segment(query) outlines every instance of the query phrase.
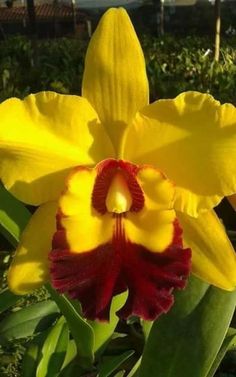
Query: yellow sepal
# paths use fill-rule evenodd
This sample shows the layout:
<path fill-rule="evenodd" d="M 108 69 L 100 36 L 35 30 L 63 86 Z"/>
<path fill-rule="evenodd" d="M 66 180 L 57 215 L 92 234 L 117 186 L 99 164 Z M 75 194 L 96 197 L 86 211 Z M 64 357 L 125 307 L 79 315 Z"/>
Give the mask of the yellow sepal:
<path fill-rule="evenodd" d="M 185 246 L 192 248 L 192 270 L 195 275 L 205 281 L 220 288 L 227 290 L 233 290 L 236 286 L 236 254 L 234 249 L 226 234 L 224 227 L 214 211 L 208 211 L 199 215 L 199 218 L 192 218 L 185 214 L 177 213 L 177 216 L 183 229 L 183 234 Z"/>
<path fill-rule="evenodd" d="M 8 283 L 10 290 L 16 294 L 23 295 L 29 293 L 35 289 L 41 287 L 49 278 L 49 262 L 48 255 L 51 249 L 52 239 L 54 233 L 56 229 L 56 220 L 57 202 L 50 202 L 43 205 L 36 210 L 22 234 L 20 242 L 8 272 Z"/>
<path fill-rule="evenodd" d="M 125 10 L 121 9 L 109 9 L 102 17 L 90 41 L 86 56 L 82 88 L 82 95 L 87 98 L 97 112 L 100 119 L 104 125 L 114 144 L 116 151 L 119 149 L 119 144 L 122 132 L 132 120 L 136 112 L 148 104 L 149 93 L 144 56 L 140 44 L 128 15 Z"/>

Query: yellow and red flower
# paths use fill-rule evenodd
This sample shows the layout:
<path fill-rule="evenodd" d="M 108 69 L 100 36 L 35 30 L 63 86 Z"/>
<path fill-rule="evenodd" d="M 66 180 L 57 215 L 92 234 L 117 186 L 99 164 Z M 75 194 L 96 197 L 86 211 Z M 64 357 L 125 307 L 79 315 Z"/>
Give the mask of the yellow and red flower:
<path fill-rule="evenodd" d="M 222 225 L 212 209 L 224 197 L 236 193 L 236 109 L 230 104 L 221 105 L 209 95 L 196 92 L 186 92 L 171 100 L 161 100 L 148 105 L 148 85 L 143 54 L 130 20 L 123 9 L 110 9 L 102 18 L 90 42 L 86 58 L 82 89 L 82 97 L 45 92 L 26 97 L 23 101 L 13 98 L 1 103 L 0 151 L 1 157 L 0 176 L 4 184 L 10 192 L 25 203 L 39 206 L 23 233 L 8 274 L 9 288 L 19 294 L 25 294 L 50 280 L 55 288 L 81 301 L 83 311 L 87 318 L 108 319 L 112 297 L 128 289 L 129 294 L 125 304 L 118 314 L 125 319 L 133 313 L 145 319 L 154 319 L 169 309 L 173 302 L 172 289 L 184 287 L 192 265 L 192 272 L 206 281 L 226 290 L 234 290 L 236 283 L 236 255 Z"/>
<path fill-rule="evenodd" d="M 171 183 L 156 169 L 150 166 L 138 166 L 122 160 L 106 159 L 93 169 L 78 167 L 70 175 L 66 188 L 59 201 L 59 210 L 57 216 L 57 231 L 54 235 L 50 256 L 51 264 L 51 278 L 53 286 L 62 292 L 68 292 L 70 296 L 80 300 L 85 316 L 89 318 L 108 319 L 111 300 L 113 296 L 128 289 L 129 293 L 125 306 L 117 313 L 123 318 L 128 318 L 132 313 L 147 319 L 154 319 L 161 313 L 168 310 L 173 302 L 172 293 L 173 288 L 183 288 L 190 269 L 190 249 L 183 250 L 180 229 L 173 206 L 173 199 L 174 189 Z"/>

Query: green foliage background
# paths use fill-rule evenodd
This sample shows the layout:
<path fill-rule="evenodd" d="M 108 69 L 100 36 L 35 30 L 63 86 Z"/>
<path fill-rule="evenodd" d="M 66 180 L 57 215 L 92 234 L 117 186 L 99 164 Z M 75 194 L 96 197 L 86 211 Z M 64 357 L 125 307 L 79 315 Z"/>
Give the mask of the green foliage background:
<path fill-rule="evenodd" d="M 236 36 L 222 40 L 221 58 L 219 63 L 213 63 L 213 44 L 210 38 L 204 37 L 187 37 L 178 39 L 168 35 L 159 39 L 148 36 L 143 37 L 141 42 L 143 47 L 147 65 L 147 71 L 149 78 L 151 99 L 164 98 L 170 98 L 185 90 L 196 90 L 210 93 L 216 98 L 223 102 L 236 102 Z M 36 46 L 32 47 L 30 41 L 23 37 L 13 37 L 0 43 L 0 101 L 12 96 L 23 97 L 30 93 L 42 90 L 52 90 L 62 93 L 80 94 L 84 57 L 87 46 L 87 42 L 76 39 L 63 38 L 59 39 L 38 41 Z"/>

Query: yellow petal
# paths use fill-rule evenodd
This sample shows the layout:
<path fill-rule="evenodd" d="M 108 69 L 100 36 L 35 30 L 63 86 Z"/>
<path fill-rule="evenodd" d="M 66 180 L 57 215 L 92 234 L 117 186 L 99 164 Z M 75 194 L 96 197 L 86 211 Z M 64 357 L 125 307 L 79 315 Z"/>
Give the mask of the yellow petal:
<path fill-rule="evenodd" d="M 230 195 L 236 192 L 236 110 L 234 106 L 229 104 L 221 105 L 209 95 L 196 92 L 186 92 L 171 100 L 160 100 L 147 107 L 138 114 L 133 124 L 127 130 L 120 157 L 138 163 L 149 163 L 159 168 L 176 184 L 176 197 L 175 208 L 194 216 L 203 210 L 210 209 L 218 203 L 223 196 Z"/>
<path fill-rule="evenodd" d="M 75 252 L 77 253 L 89 251 L 101 245 L 106 243 L 112 239 L 113 231 L 113 223 L 112 216 L 109 214 L 100 215 L 92 206 L 92 194 L 97 173 L 96 169 L 80 168 L 82 169 L 76 169 L 71 175 L 68 180 L 67 188 L 61 197 L 59 203 L 60 212 L 62 213 L 61 224 L 65 232 L 67 241 L 71 252 Z"/>
<path fill-rule="evenodd" d="M 185 244 L 192 249 L 192 268 L 195 275 L 203 280 L 220 288 L 227 290 L 233 290 L 236 286 L 236 254 L 226 234 L 223 226 L 214 211 L 208 211 L 199 215 L 199 218 L 192 218 L 185 214 L 181 213 L 177 213 L 177 216 L 183 229 L 183 235 Z"/>
<path fill-rule="evenodd" d="M 0 156 L 1 160 L 0 169 L 0 176 L 5 186 L 19 199 L 29 204 L 37 205 L 57 198 L 63 187 L 63 183 L 69 168 L 82 164 L 93 164 L 113 154 L 113 150 L 105 131 L 99 122 L 96 113 L 86 99 L 79 97 L 67 95 L 61 95 L 51 92 L 43 92 L 26 97 L 24 101 L 14 98 L 6 101 L 0 105 Z"/>
<path fill-rule="evenodd" d="M 48 263 L 49 265 L 48 257 L 51 247 L 52 237 L 56 229 L 56 223 L 55 219 L 57 206 L 57 202 L 49 202 L 38 208 L 31 218 L 21 237 L 21 240 L 8 272 L 8 283 L 10 290 L 17 294 L 26 294 L 43 285 L 48 280 L 49 274 Z"/>
<path fill-rule="evenodd" d="M 136 177 L 139 184 L 143 191 L 145 200 L 143 209 L 138 212 L 127 212 L 125 219 L 125 232 L 129 240 L 134 243 L 139 244 L 154 252 L 164 252 L 173 240 L 175 228 L 174 224 L 176 217 L 175 211 L 173 209 L 173 203 L 174 189 L 171 183 L 157 170 L 151 167 L 143 167 L 139 172 Z"/>
<path fill-rule="evenodd" d="M 104 124 L 112 140 L 116 146 L 123 130 L 132 119 L 137 111 L 147 105 L 148 101 L 148 84 L 145 67 L 145 62 L 141 47 L 134 29 L 128 16 L 124 9 L 110 9 L 105 14 L 100 21 L 98 27 L 93 35 L 88 48 L 85 63 L 82 91 L 83 96 L 87 98 L 97 112 L 101 120 Z"/>

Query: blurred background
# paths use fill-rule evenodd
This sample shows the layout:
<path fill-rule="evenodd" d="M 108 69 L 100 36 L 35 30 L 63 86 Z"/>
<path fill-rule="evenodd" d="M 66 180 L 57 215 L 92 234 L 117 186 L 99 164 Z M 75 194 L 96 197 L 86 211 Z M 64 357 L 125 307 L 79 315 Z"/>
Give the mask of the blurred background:
<path fill-rule="evenodd" d="M 128 11 L 138 33 L 145 55 L 150 83 L 150 89 L 151 99 L 172 97 L 185 90 L 197 90 L 211 93 L 218 99 L 224 102 L 236 102 L 236 65 L 236 0 L 102 0 L 0 0 L 0 101 L 12 96 L 23 97 L 29 93 L 41 90 L 52 90 L 62 93 L 80 93 L 84 56 L 89 39 L 102 13 L 110 6 L 124 6 Z"/>

